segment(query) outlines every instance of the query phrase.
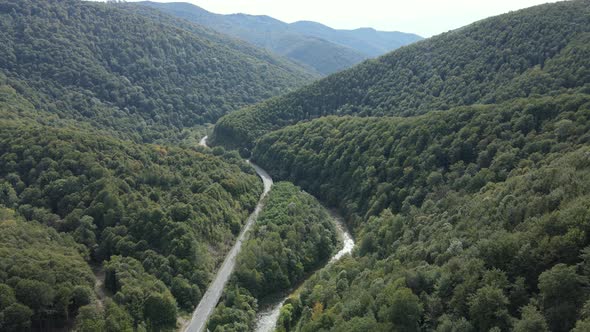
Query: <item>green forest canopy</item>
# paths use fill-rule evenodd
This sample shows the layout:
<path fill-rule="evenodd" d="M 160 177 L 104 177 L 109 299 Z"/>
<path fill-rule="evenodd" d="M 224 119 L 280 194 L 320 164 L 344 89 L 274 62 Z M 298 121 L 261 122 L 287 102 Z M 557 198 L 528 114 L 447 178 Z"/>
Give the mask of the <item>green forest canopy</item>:
<path fill-rule="evenodd" d="M 0 0 L 0 42 L 3 46 L 0 50 L 0 70 L 10 85 L 34 105 L 36 110 L 44 114 L 58 115 L 60 119 L 73 119 L 99 128 L 111 130 L 111 134 L 138 141 L 152 142 L 159 139 L 171 139 L 184 128 L 213 122 L 222 115 L 235 109 L 274 96 L 310 81 L 312 77 L 293 64 L 235 40 L 186 22 L 179 22 L 174 18 L 143 7 L 109 4 L 76 0 L 46 1 L 20 1 Z"/>
<path fill-rule="evenodd" d="M 586 331 L 590 325 L 589 269 L 590 235 L 589 177 L 590 171 L 590 94 L 588 1 L 573 1 L 536 7 L 492 18 L 399 50 L 385 57 L 324 79 L 306 88 L 235 113 L 220 120 L 215 130 L 215 142 L 231 146 L 252 147 L 252 158 L 276 179 L 292 181 L 345 213 L 359 244 L 352 258 L 341 261 L 312 277 L 298 294 L 287 301 L 280 313 L 278 331 L 512 331 Z M 426 77 L 444 77 L 436 89 Z"/>
<path fill-rule="evenodd" d="M 499 104 L 467 106 L 413 117 L 325 117 L 272 132 L 261 138 L 253 151 L 253 159 L 277 179 L 293 181 L 320 198 L 341 208 L 356 233 L 359 247 L 353 260 L 347 260 L 314 277 L 294 301 L 281 323 L 285 331 L 360 331 L 423 330 L 452 331 L 453 326 L 465 331 L 511 330 L 530 331 L 530 324 L 540 331 L 568 331 L 578 324 L 580 332 L 588 325 L 590 298 L 586 288 L 590 275 L 587 265 L 590 249 L 590 177 L 590 95 L 586 93 L 568 93 L 555 96 L 521 98 Z"/>
<path fill-rule="evenodd" d="M 83 256 L 85 249 L 81 244 L 75 242 L 71 236 L 59 233 L 53 229 L 33 221 L 27 222 L 14 216 L 14 211 L 0 207 L 0 329 L 4 331 L 24 331 L 32 327 L 32 321 L 36 322 L 35 327 L 52 327 L 51 321 L 47 321 L 48 316 L 57 321 L 66 321 L 70 316 L 75 317 L 80 307 L 89 304 L 94 298 L 94 276 Z"/>
<path fill-rule="evenodd" d="M 238 257 L 234 274 L 225 289 L 224 295 L 210 319 L 208 327 L 212 332 L 227 331 L 250 331 L 255 328 L 256 314 L 259 308 L 258 304 L 270 296 L 287 291 L 297 285 L 309 274 L 326 262 L 336 249 L 337 237 L 333 219 L 322 205 L 312 196 L 288 182 L 280 182 L 275 184 L 265 200 L 263 209 Z"/>
<path fill-rule="evenodd" d="M 224 117 L 216 127 L 213 140 L 224 145 L 252 148 L 253 158 L 278 179 L 292 180 L 309 192 L 343 210 L 359 242 L 355 255 L 315 275 L 281 311 L 280 331 L 415 331 L 419 330 L 460 331 L 586 331 L 590 324 L 590 299 L 587 289 L 590 272 L 589 140 L 590 124 L 590 20 L 588 0 L 577 0 L 535 7 L 485 20 L 397 51 L 294 92 Z M 0 218 L 5 256 L 0 267 L 0 329 L 21 330 L 31 326 L 62 326 L 75 316 L 79 330 L 128 331 L 136 327 L 159 331 L 174 328 L 178 311 L 194 309 L 214 268 L 235 237 L 261 193 L 261 182 L 236 153 L 219 148 L 210 151 L 136 142 L 174 141 L 182 128 L 214 120 L 233 109 L 285 91 L 308 80 L 280 61 L 268 65 L 268 56 L 240 44 L 220 45 L 221 36 L 209 32 L 198 35 L 199 28 L 155 12 L 80 1 L 41 2 L 0 0 L 3 47 L 0 51 L 0 201 Z M 239 328 L 251 326 L 258 297 L 292 286 L 333 251 L 334 239 L 317 208 L 288 208 L 301 193 L 286 183 L 273 211 L 271 201 L 253 238 L 247 243 L 237 271 L 212 322 L 219 327 L 236 322 Z M 106 288 L 114 296 L 98 304 L 93 295 L 89 262 L 104 267 Z M 309 216 L 312 227 L 301 227 L 292 216 Z M 75 268 L 64 271 L 64 255 Z M 56 269 L 46 280 L 39 277 L 48 269 Z M 301 200 L 303 205 L 317 206 L 316 201 Z"/>
<path fill-rule="evenodd" d="M 34 220 L 68 234 L 84 248 L 83 252 L 87 260 L 99 264 L 116 254 L 136 263 L 132 266 L 141 279 L 148 275 L 174 296 L 181 309 L 190 310 L 196 305 L 215 265 L 233 242 L 249 212 L 254 208 L 262 188 L 260 182 L 251 168 L 235 153 L 215 156 L 208 152 L 155 145 L 142 145 L 68 129 L 59 129 L 7 120 L 0 122 L 0 204 L 15 209 L 28 220 Z M 143 322 L 143 315 L 135 314 L 123 295 L 118 296 L 119 288 L 112 288 L 116 301 L 131 312 L 136 324 Z M 49 314 L 42 319 L 53 320 L 55 315 Z"/>

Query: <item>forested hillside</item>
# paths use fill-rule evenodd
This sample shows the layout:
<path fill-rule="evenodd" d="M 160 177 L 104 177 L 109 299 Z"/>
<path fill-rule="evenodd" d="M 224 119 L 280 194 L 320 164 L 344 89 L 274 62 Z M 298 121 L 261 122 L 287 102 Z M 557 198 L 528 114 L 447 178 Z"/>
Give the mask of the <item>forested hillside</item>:
<path fill-rule="evenodd" d="M 365 63 L 316 82 L 297 91 L 227 115 L 218 121 L 212 139 L 215 144 L 251 148 L 257 138 L 270 131 L 301 121 L 328 115 L 382 116 L 387 115 L 411 116 L 434 110 L 443 110 L 462 105 L 498 103 L 509 99 L 572 89 L 589 83 L 590 7 L 587 0 L 575 0 L 538 6 L 480 21 L 466 27 L 404 47 L 380 58 Z"/>
<path fill-rule="evenodd" d="M 589 258 L 590 248 L 590 63 L 590 2 L 580 0 L 540 6 L 481 21 L 472 25 L 398 50 L 384 57 L 327 78 L 298 91 L 240 111 L 219 120 L 214 135 L 216 143 L 252 149 L 252 159 L 278 180 L 289 180 L 343 212 L 359 244 L 353 255 L 312 276 L 286 303 L 280 313 L 278 331 L 585 331 L 590 328 Z"/>
<path fill-rule="evenodd" d="M 191 310 L 198 302 L 214 268 L 234 240 L 249 212 L 256 205 L 261 189 L 261 183 L 250 167 L 234 152 L 216 156 L 207 153 L 156 145 L 140 145 L 70 129 L 57 129 L 16 120 L 2 120 L 0 124 L 0 204 L 14 209 L 27 220 L 34 220 L 68 234 L 84 249 L 85 259 L 98 265 L 107 260 L 107 287 L 114 295 L 114 300 L 128 311 L 135 325 L 148 324 L 154 329 L 161 325 L 174 326 L 176 321 L 176 304 L 182 310 Z M 155 322 L 150 315 L 161 315 L 157 312 L 148 312 L 151 305 L 146 304 L 150 296 L 162 296 L 153 300 L 162 301 L 173 310 L 163 323 Z M 49 315 L 33 316 L 36 321 L 54 319 Z M 1 271 L 5 273 L 11 270 L 3 266 Z"/>
<path fill-rule="evenodd" d="M 264 208 L 240 254 L 234 275 L 225 289 L 224 295 L 210 319 L 208 327 L 212 331 L 252 331 L 254 327 L 259 301 L 270 295 L 287 291 L 296 285 L 308 274 L 327 261 L 337 247 L 337 236 L 333 220 L 324 207 L 313 197 L 288 182 L 281 182 L 274 185 L 265 202 Z"/>
<path fill-rule="evenodd" d="M 179 314 L 191 311 L 197 305 L 215 270 L 258 201 L 263 186 L 251 167 L 234 152 L 177 147 L 171 144 L 180 142 L 191 127 L 211 122 L 227 112 L 299 86 L 313 78 L 299 66 L 243 43 L 190 23 L 177 20 L 152 9 L 125 4 L 108 4 L 71 0 L 49 1 L 0 1 L 0 173 L 0 208 L 14 210 L 16 215 L 0 222 L 4 237 L 0 267 L 0 330 L 19 331 L 35 328 L 62 328 L 89 331 L 174 330 Z M 92 288 L 104 282 L 104 290 Z"/>
<path fill-rule="evenodd" d="M 289 127 L 266 135 L 254 149 L 253 158 L 276 178 L 292 180 L 321 199 L 342 209 L 356 232 L 359 248 L 354 257 L 313 278 L 291 305 L 295 307 L 281 323 L 286 331 L 390 331 L 394 330 L 487 331 L 493 328 L 502 331 L 568 331 L 578 323 L 580 331 L 586 331 L 590 298 L 586 290 L 590 274 L 587 267 L 590 248 L 590 149 L 590 94 L 581 93 L 521 99 L 494 105 L 465 107 L 408 118 L 379 118 L 329 117 Z"/>
<path fill-rule="evenodd" d="M 178 317 L 195 309 L 214 273 L 259 199 L 263 187 L 251 166 L 235 151 L 180 146 L 193 127 L 218 120 L 212 138 L 215 144 L 238 148 L 280 181 L 274 186 L 237 260 L 236 269 L 208 325 L 212 331 L 251 331 L 260 300 L 292 288 L 311 274 L 311 278 L 288 299 L 280 314 L 278 331 L 290 331 L 449 331 L 584 332 L 590 330 L 590 0 L 576 0 L 543 5 L 495 17 L 403 48 L 292 92 L 227 115 L 231 111 L 293 89 L 314 77 L 288 61 L 189 22 L 140 5 L 71 1 L 0 0 L 0 325 L 0 331 L 66 329 L 84 331 L 168 331 L 177 328 Z M 359 243 L 353 254 L 313 275 L 333 253 L 338 243 L 334 227 L 326 211 L 312 195 L 341 211 Z"/>
<path fill-rule="evenodd" d="M 587 94 L 565 94 L 560 96 L 519 99 L 501 104 L 472 106 L 431 113 L 422 116 L 403 118 L 384 118 L 328 117 L 288 127 L 264 136 L 253 150 L 253 159 L 277 178 L 292 180 L 330 204 L 338 204 L 358 227 L 358 222 L 389 209 L 396 213 L 423 203 L 428 193 L 436 189 L 440 181 L 447 179 L 451 185 L 464 186 L 475 192 L 489 182 L 504 181 L 512 170 L 531 155 L 538 154 L 537 159 L 543 159 L 553 149 L 563 150 L 567 145 L 588 143 L 588 117 L 590 98 Z"/>
<path fill-rule="evenodd" d="M 240 14 L 225 15 L 212 13 L 192 4 L 182 2 L 164 3 L 146 1 L 139 4 L 146 6 L 156 8 L 162 11 L 215 30 L 219 32 L 239 38 L 305 65 L 317 72 L 326 75 L 348 68 L 368 58 L 378 56 L 395 49 L 421 39 L 421 37 L 411 33 L 377 31 L 370 29 L 344 30 L 333 29 L 315 22 L 297 22 L 289 24 L 267 16 Z"/>
<path fill-rule="evenodd" d="M 146 8 L 139 12 L 135 6 L 64 0 L 54 1 L 0 0 L 0 72 L 7 77 L 8 83 L 34 105 L 37 111 L 58 116 L 62 119 L 81 121 L 93 127 L 111 130 L 111 134 L 139 141 L 152 142 L 159 139 L 171 139 L 185 128 L 210 122 L 233 110 L 279 94 L 310 81 L 312 77 L 293 64 L 240 42 L 195 25 L 179 26 L 174 18 Z"/>

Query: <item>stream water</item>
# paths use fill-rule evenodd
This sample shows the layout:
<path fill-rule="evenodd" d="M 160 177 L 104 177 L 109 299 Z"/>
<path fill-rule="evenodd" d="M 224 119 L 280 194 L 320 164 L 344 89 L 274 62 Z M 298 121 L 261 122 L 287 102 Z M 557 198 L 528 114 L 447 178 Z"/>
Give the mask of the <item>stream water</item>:
<path fill-rule="evenodd" d="M 257 315 L 257 324 L 255 330 L 257 332 L 270 332 L 274 331 L 280 312 L 281 307 L 288 298 L 290 294 L 286 294 L 286 295 L 265 306 Z M 328 265 L 339 260 L 345 255 L 351 253 L 355 244 L 353 239 L 346 227 L 341 216 L 334 210 L 330 210 L 331 215 L 335 222 L 336 228 L 342 241 L 343 245 L 342 249 L 335 254 L 324 268 Z"/>
<path fill-rule="evenodd" d="M 248 218 L 234 245 L 226 257 L 213 280 L 193 313 L 190 323 L 186 327 L 185 331 L 190 332 L 202 332 L 206 325 L 207 320 L 215 308 L 222 294 L 223 290 L 233 271 L 239 251 L 248 231 L 256 219 L 262 208 L 263 199 L 272 187 L 273 181 L 266 171 L 251 162 L 257 174 L 263 179 L 264 190 L 258 203 L 254 211 Z M 278 298 L 267 305 L 258 313 L 257 318 L 256 332 L 270 332 L 274 330 L 282 306 L 290 294 L 286 294 Z M 327 264 L 328 265 L 338 260 L 351 252 L 355 244 L 353 239 L 347 230 L 342 217 L 335 211 L 331 209 L 330 214 L 335 221 L 335 225 L 344 246 L 330 260 Z M 207 147 L 207 135 L 200 140 L 199 145 Z"/>

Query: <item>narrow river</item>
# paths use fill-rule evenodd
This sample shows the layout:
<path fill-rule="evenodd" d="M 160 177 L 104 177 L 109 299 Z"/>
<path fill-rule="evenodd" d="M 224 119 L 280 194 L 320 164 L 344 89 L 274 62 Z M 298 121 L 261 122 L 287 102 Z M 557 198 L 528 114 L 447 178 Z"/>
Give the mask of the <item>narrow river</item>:
<path fill-rule="evenodd" d="M 270 332 L 274 331 L 280 312 L 280 309 L 284 303 L 288 298 L 290 294 L 287 294 L 286 296 L 269 305 L 258 313 L 257 318 L 257 324 L 255 330 L 257 332 Z M 343 248 L 334 255 L 326 266 L 341 259 L 345 255 L 351 253 L 355 244 L 343 221 L 343 218 L 334 210 L 330 210 L 330 214 L 335 221 L 336 227 L 343 244 Z"/>
<path fill-rule="evenodd" d="M 205 330 L 207 320 L 215 308 L 222 294 L 224 288 L 231 275 L 235 265 L 237 256 L 240 250 L 247 233 L 256 219 L 262 208 L 263 199 L 271 189 L 273 181 L 267 172 L 253 163 L 251 163 L 257 173 L 261 178 L 264 185 L 264 189 L 258 204 L 247 220 L 233 247 L 227 255 L 224 261 L 210 285 L 193 313 L 190 323 L 186 327 L 185 331 L 190 332 L 201 332 Z M 257 316 L 256 332 L 270 332 L 274 330 L 280 311 L 280 309 L 288 297 L 288 295 L 280 298 L 263 309 Z M 335 221 L 336 227 L 343 244 L 343 248 L 334 255 L 330 260 L 328 265 L 338 260 L 347 254 L 351 252 L 355 244 L 353 239 L 347 230 L 342 218 L 335 210 L 330 211 L 332 217 Z M 207 135 L 200 140 L 199 145 L 207 147 Z"/>

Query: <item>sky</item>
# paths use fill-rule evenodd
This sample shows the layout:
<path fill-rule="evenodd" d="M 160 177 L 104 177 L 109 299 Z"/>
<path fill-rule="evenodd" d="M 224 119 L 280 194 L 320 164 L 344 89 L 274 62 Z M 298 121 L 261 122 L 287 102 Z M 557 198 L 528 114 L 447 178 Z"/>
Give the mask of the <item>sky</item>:
<path fill-rule="evenodd" d="M 228 14 L 237 12 L 256 15 L 267 15 L 289 23 L 301 20 L 316 21 L 337 29 L 351 29 L 363 27 L 371 27 L 378 30 L 411 32 L 427 37 L 458 28 L 484 18 L 548 2 L 556 2 L 548 0 L 184 0 L 152 0 L 160 2 L 190 2 L 214 13 Z"/>

